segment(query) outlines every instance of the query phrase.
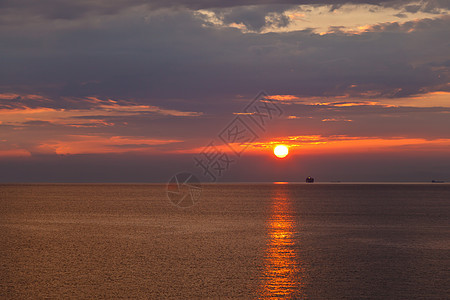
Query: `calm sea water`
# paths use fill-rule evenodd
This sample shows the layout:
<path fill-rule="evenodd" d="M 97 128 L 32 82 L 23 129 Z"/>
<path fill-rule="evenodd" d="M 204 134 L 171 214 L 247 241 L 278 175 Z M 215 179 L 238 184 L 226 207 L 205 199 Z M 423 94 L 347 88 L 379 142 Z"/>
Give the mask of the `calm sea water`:
<path fill-rule="evenodd" d="M 200 298 L 305 298 L 317 299 L 362 298 L 387 299 L 450 298 L 450 184 L 234 184 L 204 185 L 199 205 L 183 210 L 172 205 L 165 196 L 165 185 L 64 185 L 53 185 L 0 185 L 0 298 L 5 299 L 44 298 L 168 298 L 177 299 Z"/>

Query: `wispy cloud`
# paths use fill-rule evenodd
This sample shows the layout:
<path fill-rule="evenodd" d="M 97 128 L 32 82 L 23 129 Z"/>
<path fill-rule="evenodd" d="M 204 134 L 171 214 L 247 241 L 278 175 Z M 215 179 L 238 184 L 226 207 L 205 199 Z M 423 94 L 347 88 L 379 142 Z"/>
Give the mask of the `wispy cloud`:
<path fill-rule="evenodd" d="M 151 153 L 156 151 L 152 147 L 173 143 L 182 142 L 178 140 L 174 140 L 150 139 L 142 137 L 141 138 L 137 137 L 115 136 L 109 137 L 105 136 L 85 135 L 68 135 L 65 140 L 50 140 L 44 141 L 34 150 L 39 153 L 54 153 L 60 155 L 91 154 L 114 153 L 125 153 L 132 152 Z"/>
<path fill-rule="evenodd" d="M 88 97 L 80 99 L 69 98 L 64 100 L 71 102 L 76 101 L 79 106 L 83 103 L 87 103 L 88 107 L 83 109 L 63 108 L 57 108 L 51 107 L 54 102 L 49 99 L 42 96 L 36 95 L 0 94 L 0 105 L 0 118 L 3 124 L 29 126 L 37 125 L 37 122 L 47 122 L 48 124 L 65 126 L 81 126 L 86 125 L 93 126 L 97 123 L 100 126 L 111 126 L 115 124 L 104 121 L 104 117 L 112 117 L 116 116 L 124 117 L 138 115 L 154 114 L 163 116 L 174 117 L 194 117 L 201 116 L 202 112 L 193 112 L 170 109 L 166 109 L 156 106 L 135 104 L 129 101 L 102 100 L 95 97 Z M 45 98 L 47 107 L 39 106 L 41 104 L 34 102 L 32 103 L 28 100 L 39 101 Z M 13 103 L 9 100 L 15 100 Z"/>

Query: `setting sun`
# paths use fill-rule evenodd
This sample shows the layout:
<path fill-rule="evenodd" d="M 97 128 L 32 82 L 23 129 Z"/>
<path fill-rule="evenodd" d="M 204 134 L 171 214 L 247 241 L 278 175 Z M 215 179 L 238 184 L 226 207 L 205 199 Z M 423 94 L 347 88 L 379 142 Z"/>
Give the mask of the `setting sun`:
<path fill-rule="evenodd" d="M 277 145 L 274 149 L 274 153 L 276 157 L 281 158 L 283 158 L 287 156 L 289 152 L 289 150 L 287 146 L 283 145 Z"/>

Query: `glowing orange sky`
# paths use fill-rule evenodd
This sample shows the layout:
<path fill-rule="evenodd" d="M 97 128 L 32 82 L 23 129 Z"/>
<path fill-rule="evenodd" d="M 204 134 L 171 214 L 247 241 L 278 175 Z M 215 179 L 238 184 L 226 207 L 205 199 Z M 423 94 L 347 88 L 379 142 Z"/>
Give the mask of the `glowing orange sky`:
<path fill-rule="evenodd" d="M 204 146 L 188 147 L 173 149 L 161 147 L 155 149 L 147 146 L 171 144 L 183 142 L 183 140 L 167 138 L 151 138 L 135 136 L 120 136 L 112 134 L 98 133 L 88 134 L 74 131 L 54 137 L 49 137 L 45 133 L 27 148 L 21 148 L 14 140 L 30 138 L 24 131 L 28 122 L 44 122 L 49 125 L 77 128 L 100 128 L 113 127 L 117 124 L 106 120 L 112 116 L 129 117 L 150 112 L 162 115 L 189 117 L 194 118 L 202 115 L 202 112 L 190 112 L 162 109 L 156 107 L 131 104 L 120 105 L 114 100 L 102 100 L 92 97 L 86 100 L 97 105 L 91 109 L 59 109 L 43 107 L 30 108 L 25 106 L 8 109 L 0 109 L 1 124 L 15 127 L 13 142 L 6 138 L 1 139 L 0 156 L 29 156 L 31 152 L 65 154 L 115 153 L 138 152 L 151 154 L 156 152 L 173 153 L 198 153 Z M 368 136 L 352 136 L 340 135 L 324 136 L 320 135 L 278 136 L 274 131 L 271 139 L 263 138 L 255 142 L 246 150 L 248 154 L 270 153 L 275 144 L 285 144 L 289 146 L 291 154 L 312 153 L 348 153 L 378 151 L 399 151 L 403 149 L 433 149 L 437 151 L 444 151 L 450 147 L 450 139 L 440 139 L 410 138 L 398 136 L 391 136 L 387 138 L 380 138 Z M 403 104 L 413 107 L 450 107 L 450 93 L 434 92 L 423 96 L 397 101 L 382 99 L 378 101 L 350 101 L 348 97 L 335 99 L 332 103 L 327 99 L 302 99 L 293 95 L 272 95 L 271 98 L 287 105 L 305 102 L 309 105 L 324 107 L 351 107 L 366 106 L 397 107 Z M 339 118 L 322 118 L 321 122 L 351 122 L 352 120 L 345 117 Z M 37 95 L 24 95 L 31 99 L 46 99 Z M 18 96 L 13 94 L 3 94 L 2 97 L 11 99 Z M 230 152 L 228 147 L 222 145 L 221 150 L 225 152 Z M 287 119 L 298 118 L 295 116 L 286 116 Z"/>
<path fill-rule="evenodd" d="M 391 179 L 412 178 L 425 181 L 430 177 L 446 177 L 450 150 L 450 97 L 448 40 L 450 20 L 448 6 L 441 1 L 373 1 L 369 4 L 356 1 L 317 1 L 316 5 L 294 4 L 290 1 L 266 1 L 262 4 L 247 5 L 243 2 L 227 1 L 218 6 L 215 2 L 162 2 L 156 5 L 98 0 L 77 3 L 78 10 L 68 10 L 66 6 L 55 2 L 50 13 L 39 5 L 5 3 L 0 13 L 0 48 L 5 63 L 0 74 L 0 169 L 14 170 L 18 182 L 36 170 L 27 180 L 70 180 L 71 170 L 78 169 L 78 181 L 89 175 L 92 165 L 103 158 L 116 157 L 95 170 L 106 170 L 110 161 L 122 165 L 120 171 L 135 173 L 127 167 L 129 162 L 139 159 L 151 161 L 155 180 L 162 180 L 177 169 L 182 157 L 189 157 L 187 164 L 213 140 L 223 153 L 240 159 L 245 168 L 232 173 L 230 180 L 241 180 L 240 174 L 250 171 L 249 180 L 279 169 L 279 174 L 258 179 L 283 181 L 283 173 L 295 179 L 300 171 L 306 172 L 305 157 L 318 157 L 308 170 L 321 170 L 322 174 L 333 174 L 332 166 L 354 164 L 353 179 L 378 169 L 381 157 L 410 157 L 411 161 L 422 163 L 414 171 L 398 175 L 396 171 L 412 164 L 391 162 L 385 169 L 393 174 Z M 247 143 L 225 145 L 220 133 L 235 119 L 243 120 L 252 136 Z M 245 110 L 261 89 L 271 94 L 260 103 L 275 103 L 277 118 L 272 118 L 257 109 Z M 287 144 L 291 153 L 285 159 L 275 159 L 272 150 L 275 144 Z M 352 158 L 360 156 L 367 162 L 362 172 Z M 13 181 L 9 173 L 3 173 L 0 180 Z M 256 118 L 267 119 L 263 126 L 255 122 Z M 106 171 L 92 181 L 109 177 Z M 327 168 L 322 169 L 322 161 L 328 159 Z M 231 149 L 246 149 L 241 155 Z M 75 162 L 65 168 L 63 162 Z"/>

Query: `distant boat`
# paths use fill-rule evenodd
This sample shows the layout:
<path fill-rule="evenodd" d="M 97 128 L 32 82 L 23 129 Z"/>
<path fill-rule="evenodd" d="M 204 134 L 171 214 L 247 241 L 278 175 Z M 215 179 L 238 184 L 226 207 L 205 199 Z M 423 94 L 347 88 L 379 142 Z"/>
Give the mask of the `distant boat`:
<path fill-rule="evenodd" d="M 433 180 L 430 182 L 435 183 L 444 183 L 444 181 L 442 180 Z"/>
<path fill-rule="evenodd" d="M 305 181 L 307 182 L 305 183 L 314 183 L 314 178 L 310 176 L 308 176 Z"/>

